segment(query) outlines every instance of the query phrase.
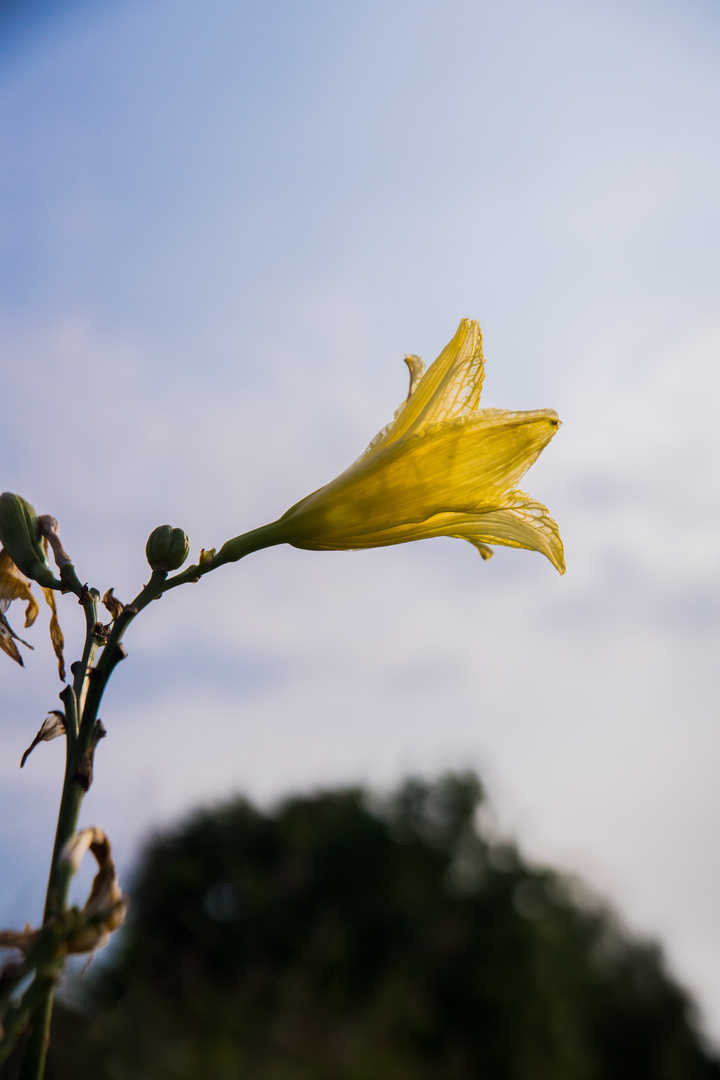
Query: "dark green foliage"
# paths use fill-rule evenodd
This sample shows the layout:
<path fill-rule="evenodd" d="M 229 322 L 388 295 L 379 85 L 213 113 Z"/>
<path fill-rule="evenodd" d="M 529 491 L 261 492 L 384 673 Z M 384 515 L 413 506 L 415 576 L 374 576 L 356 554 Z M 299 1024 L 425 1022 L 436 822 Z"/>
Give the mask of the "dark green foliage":
<path fill-rule="evenodd" d="M 289 801 L 271 816 L 241 801 L 198 814 L 177 832 L 152 844 L 133 893 L 131 920 L 110 960 L 87 983 L 87 1018 L 60 1011 L 49 1080 L 388 1080 L 712 1080 L 720 1071 L 700 1047 L 687 997 L 665 974 L 658 948 L 628 940 L 607 911 L 579 896 L 577 887 L 557 873 L 529 869 L 512 846 L 495 847 L 476 823 L 482 792 L 475 776 L 454 776 L 433 785 L 409 782 L 389 804 L 371 809 L 362 791 L 345 791 Z"/>

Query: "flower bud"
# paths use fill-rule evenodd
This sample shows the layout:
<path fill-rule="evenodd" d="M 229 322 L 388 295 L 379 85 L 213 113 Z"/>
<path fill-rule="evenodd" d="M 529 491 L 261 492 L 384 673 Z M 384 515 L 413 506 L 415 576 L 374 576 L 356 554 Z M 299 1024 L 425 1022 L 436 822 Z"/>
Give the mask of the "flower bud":
<path fill-rule="evenodd" d="M 187 536 L 181 528 L 174 528 L 168 525 L 162 525 L 155 528 L 150 535 L 146 545 L 146 557 L 152 569 L 166 572 L 179 569 L 186 559 L 189 551 L 189 541 Z"/>
<path fill-rule="evenodd" d="M 48 566 L 45 558 L 39 521 L 33 508 L 24 498 L 6 491 L 0 497 L 0 543 L 18 569 L 27 577 L 48 588 L 56 588 L 61 585 Z"/>

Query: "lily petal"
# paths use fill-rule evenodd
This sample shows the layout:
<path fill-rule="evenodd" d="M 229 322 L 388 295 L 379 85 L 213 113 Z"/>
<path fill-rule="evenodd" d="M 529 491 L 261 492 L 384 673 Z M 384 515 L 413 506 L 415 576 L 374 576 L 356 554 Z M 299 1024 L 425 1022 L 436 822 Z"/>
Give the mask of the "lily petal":
<path fill-rule="evenodd" d="M 477 548 L 483 559 L 489 559 L 493 553 L 489 543 L 537 551 L 545 555 L 562 575 L 565 571 L 564 552 L 557 525 L 543 505 L 516 490 L 511 506 L 472 513 L 440 513 L 422 521 L 392 526 L 368 536 L 355 538 L 352 547 L 358 550 L 372 547 L 385 546 L 442 536 L 467 540 Z M 344 548 L 349 545 L 328 545 L 321 549 Z"/>
<path fill-rule="evenodd" d="M 358 548 L 387 543 L 380 535 L 399 526 L 420 524 L 439 514 L 483 512 L 505 506 L 507 495 L 556 432 L 560 421 L 552 410 L 519 413 L 485 410 L 455 421 L 435 424 L 428 430 L 375 450 L 331 482 L 291 508 L 279 521 L 292 527 L 292 545 L 311 548 Z"/>
<path fill-rule="evenodd" d="M 25 628 L 31 626 L 34 622 L 39 610 L 37 602 L 30 589 L 31 581 L 17 567 L 4 549 L 0 549 L 0 612 L 4 613 L 11 602 L 16 599 L 27 601 L 25 620 Z"/>
<path fill-rule="evenodd" d="M 52 645 L 58 664 L 58 674 L 61 681 L 64 681 L 66 674 L 64 660 L 64 636 L 59 624 L 54 590 L 41 586 L 42 591 L 46 601 L 51 610 L 51 616 L 49 626 L 50 636 Z"/>
<path fill-rule="evenodd" d="M 546 556 L 561 574 L 565 573 L 564 551 L 557 524 L 551 516 L 545 506 L 516 490 L 512 504 L 502 509 L 485 513 L 474 519 L 468 519 L 461 529 L 453 535 L 471 541 L 476 547 L 486 544 L 496 544 L 538 551 Z"/>
<path fill-rule="evenodd" d="M 464 318 L 461 322 L 453 338 L 422 377 L 409 399 L 398 411 L 393 425 L 387 435 L 386 443 L 393 442 L 405 434 L 424 428 L 431 424 L 466 415 L 478 408 L 484 376 L 484 364 L 482 348 L 482 334 L 478 321 Z"/>
<path fill-rule="evenodd" d="M 31 590 L 31 581 L 15 564 L 6 550 L 0 548 L 0 649 L 5 652 L 22 665 L 22 661 L 14 639 L 32 648 L 14 633 L 4 617 L 4 613 L 14 599 L 26 600 L 25 626 L 29 627 L 34 623 L 39 611 L 38 604 Z M 51 642 L 58 661 L 58 670 L 61 681 L 65 679 L 65 672 L 63 656 L 63 636 L 58 620 L 54 589 L 41 586 L 46 601 L 51 610 L 50 627 Z"/>
<path fill-rule="evenodd" d="M 406 354 L 405 358 L 405 362 L 408 367 L 410 375 L 410 384 L 406 402 L 410 400 L 426 371 L 426 366 L 423 360 L 418 356 L 414 354 Z"/>

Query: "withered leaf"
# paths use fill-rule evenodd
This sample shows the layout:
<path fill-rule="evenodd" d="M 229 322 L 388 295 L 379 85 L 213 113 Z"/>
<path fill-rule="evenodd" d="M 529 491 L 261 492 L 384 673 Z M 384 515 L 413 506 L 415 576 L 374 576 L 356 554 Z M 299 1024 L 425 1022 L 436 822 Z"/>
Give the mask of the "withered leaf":
<path fill-rule="evenodd" d="M 68 952 L 73 953 L 91 952 L 105 943 L 110 934 L 121 925 L 125 917 L 127 905 L 118 884 L 115 865 L 112 858 L 110 842 L 103 830 L 93 827 L 81 831 L 69 840 L 61 856 L 61 861 L 77 872 L 85 852 L 90 849 L 98 864 L 98 871 L 95 877 L 86 903 L 82 910 L 83 917 L 94 921 L 77 930 L 68 941 Z"/>
<path fill-rule="evenodd" d="M 107 590 L 102 599 L 103 604 L 110 613 L 113 619 L 115 619 L 121 614 L 124 606 L 122 602 L 114 596 L 114 589 L 111 588 Z"/>
<path fill-rule="evenodd" d="M 65 565 L 72 564 L 72 560 L 64 549 L 58 533 L 58 524 L 56 519 L 50 515 L 42 515 L 38 517 L 38 522 L 43 538 L 43 544 L 47 562 L 48 548 L 48 544 L 52 547 L 54 559 L 59 570 L 61 570 Z"/>
<path fill-rule="evenodd" d="M 33 930 L 28 924 L 24 931 L 0 930 L 0 948 L 15 948 L 26 954 L 34 946 L 40 935 L 40 930 Z"/>
<path fill-rule="evenodd" d="M 82 910 L 71 909 L 62 916 L 62 928 L 67 952 L 73 954 L 92 952 L 104 944 L 112 932 L 122 924 L 127 910 L 127 904 L 118 884 L 116 870 L 111 854 L 110 842 L 102 830 L 98 828 L 88 828 L 73 836 L 65 846 L 61 855 L 61 863 L 71 867 L 76 872 L 85 853 L 90 850 L 99 865 L 87 900 Z M 41 939 L 44 930 L 33 930 L 28 924 L 24 931 L 0 930 L 0 948 L 15 948 L 27 955 Z"/>
<path fill-rule="evenodd" d="M 66 733 L 66 725 L 64 713 L 53 709 L 43 723 L 32 743 L 24 753 L 22 757 L 20 767 L 23 767 L 27 759 L 35 747 L 42 741 L 50 741 Z"/>
<path fill-rule="evenodd" d="M 38 604 L 30 589 L 31 581 L 19 570 L 5 550 L 0 547 L 0 613 L 4 613 L 12 601 L 16 599 L 24 600 L 27 604 L 26 608 L 25 627 L 31 626 L 38 614 Z"/>
<path fill-rule="evenodd" d="M 32 650 L 33 647 L 17 636 L 8 624 L 4 614 L 0 613 L 0 649 L 22 666 L 24 666 L 22 658 L 15 642 L 17 640 Z"/>
<path fill-rule="evenodd" d="M 54 652 L 58 662 L 58 671 L 60 680 L 65 682 L 65 669 L 63 649 L 64 645 L 64 637 L 58 621 L 56 601 L 53 589 L 41 587 L 47 603 L 51 610 L 51 617 L 49 627 L 51 640 Z"/>
<path fill-rule="evenodd" d="M 18 599 L 26 601 L 25 626 L 29 628 L 34 622 L 38 613 L 38 604 L 30 589 L 31 581 L 14 564 L 5 550 L 0 548 L 0 649 L 21 665 L 22 661 L 15 641 L 19 641 L 28 647 L 33 648 L 14 633 L 4 617 L 5 612 L 13 600 Z M 58 661 L 58 670 L 61 680 L 65 680 L 65 670 L 63 654 L 64 639 L 59 625 L 54 590 L 49 588 L 41 587 L 47 603 L 51 610 L 50 631 L 52 646 Z"/>
<path fill-rule="evenodd" d="M 94 757 L 95 750 L 99 741 L 107 735 L 106 730 L 101 720 L 97 719 L 89 747 L 83 754 L 75 773 L 75 779 L 86 793 L 92 784 L 93 777 Z"/>

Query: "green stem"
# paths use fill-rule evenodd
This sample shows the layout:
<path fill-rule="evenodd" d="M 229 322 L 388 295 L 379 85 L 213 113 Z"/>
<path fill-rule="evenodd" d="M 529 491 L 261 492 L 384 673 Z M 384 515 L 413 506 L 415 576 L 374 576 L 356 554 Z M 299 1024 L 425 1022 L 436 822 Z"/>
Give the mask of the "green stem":
<path fill-rule="evenodd" d="M 217 553 L 198 564 L 193 564 L 180 573 L 167 580 L 163 588 L 162 593 L 185 583 L 198 581 L 200 577 L 224 564 L 237 561 L 255 551 L 272 546 L 288 542 L 287 536 L 280 522 L 278 521 L 229 539 Z"/>
<path fill-rule="evenodd" d="M 193 582 L 221 565 L 238 560 L 254 551 L 287 541 L 283 527 L 276 522 L 228 540 L 217 553 L 168 580 L 166 571 L 154 570 L 148 583 L 131 604 L 126 605 L 114 621 L 112 629 L 95 666 L 93 662 L 100 643 L 94 631 L 98 618 L 99 593 L 82 585 L 72 563 L 64 564 L 60 572 L 64 589 L 75 594 L 84 608 L 86 620 L 86 637 L 81 661 L 73 666 L 73 686 L 66 686 L 60 696 L 65 705 L 67 739 L 66 768 L 48 885 L 43 924 L 44 928 L 65 911 L 73 869 L 61 863 L 62 850 L 75 832 L 87 782 L 78 769 L 91 747 L 104 690 L 115 666 L 125 655 L 121 643 L 124 632 L 138 613 L 165 592 L 187 582 Z M 32 1025 L 23 1059 L 19 1080 L 42 1080 L 48 1043 L 55 982 L 61 971 L 64 958 L 59 949 L 56 955 L 36 969 L 36 977 L 13 1014 L 13 1036 L 28 1022 Z"/>
<path fill-rule="evenodd" d="M 148 583 L 131 603 L 126 605 L 114 621 L 112 629 L 96 666 L 88 672 L 88 687 L 83 707 L 81 726 L 81 734 L 87 729 L 88 745 L 94 731 L 98 711 L 106 685 L 112 672 L 117 664 L 125 655 L 121 645 L 123 634 L 136 615 L 153 600 L 162 595 L 163 587 L 167 576 L 165 572 L 156 570 L 152 574 Z"/>
<path fill-rule="evenodd" d="M 47 890 L 43 921 L 43 927 L 65 911 L 73 871 L 71 867 L 61 864 L 61 854 L 67 842 L 75 833 L 85 788 L 77 769 L 90 743 L 95 726 L 79 722 L 77 689 L 82 691 L 95 640 L 93 628 L 97 620 L 97 604 L 95 596 L 81 586 L 71 566 L 75 580 L 73 590 L 82 600 L 86 617 L 86 637 L 82 660 L 75 670 L 74 686 L 66 685 L 60 695 L 65 707 L 66 735 L 66 765 Z M 34 980 L 23 999 L 22 1023 L 29 1021 L 32 1025 L 24 1053 L 19 1080 L 43 1080 L 54 994 L 54 985 L 62 968 L 64 956 L 59 954 L 37 969 Z M 10 1032 L 6 1031 L 5 1042 L 11 1041 Z M 13 1026 L 13 1032 L 18 1030 L 19 1019 Z"/>
<path fill-rule="evenodd" d="M 99 593 L 93 588 L 85 594 L 88 598 L 84 605 L 84 609 L 86 620 L 86 638 L 82 658 L 79 665 L 75 668 L 73 685 L 78 711 L 78 716 L 82 716 L 85 695 L 87 688 L 87 679 L 100 643 L 94 632 L 94 628 L 98 621 L 98 609 Z"/>
<path fill-rule="evenodd" d="M 77 778 L 77 766 L 80 760 L 80 740 L 72 742 L 68 737 L 67 742 L 66 768 L 47 891 L 43 922 L 44 927 L 65 909 L 73 872 L 71 866 L 61 864 L 60 857 L 66 843 L 74 835 L 85 790 Z M 33 985 L 37 990 L 36 998 L 30 997 L 34 1007 L 27 1013 L 32 1022 L 32 1029 L 27 1043 L 19 1080 L 42 1080 L 48 1041 L 53 1002 L 55 982 L 60 973 L 64 957 L 61 955 L 46 964 L 43 972 L 38 968 Z M 67 686 L 61 697 L 67 697 L 74 692 Z"/>
<path fill-rule="evenodd" d="M 63 592 L 70 591 L 77 595 L 82 602 L 86 589 L 80 581 L 77 575 L 75 567 L 72 563 L 66 563 L 60 571 L 60 576 Z"/>
<path fill-rule="evenodd" d="M 47 1016 L 48 1029 L 56 974 L 54 969 L 46 969 L 41 976 L 39 972 L 19 1003 L 9 1014 L 4 1023 L 4 1037 L 0 1046 L 0 1068 L 12 1051 L 18 1038 L 32 1018 L 33 1028 L 27 1044 L 20 1072 L 20 1080 L 42 1080 L 45 1059 L 46 1045 L 44 1043 L 41 1059 L 29 1053 L 33 1037 L 39 1028 L 39 1021 Z"/>

